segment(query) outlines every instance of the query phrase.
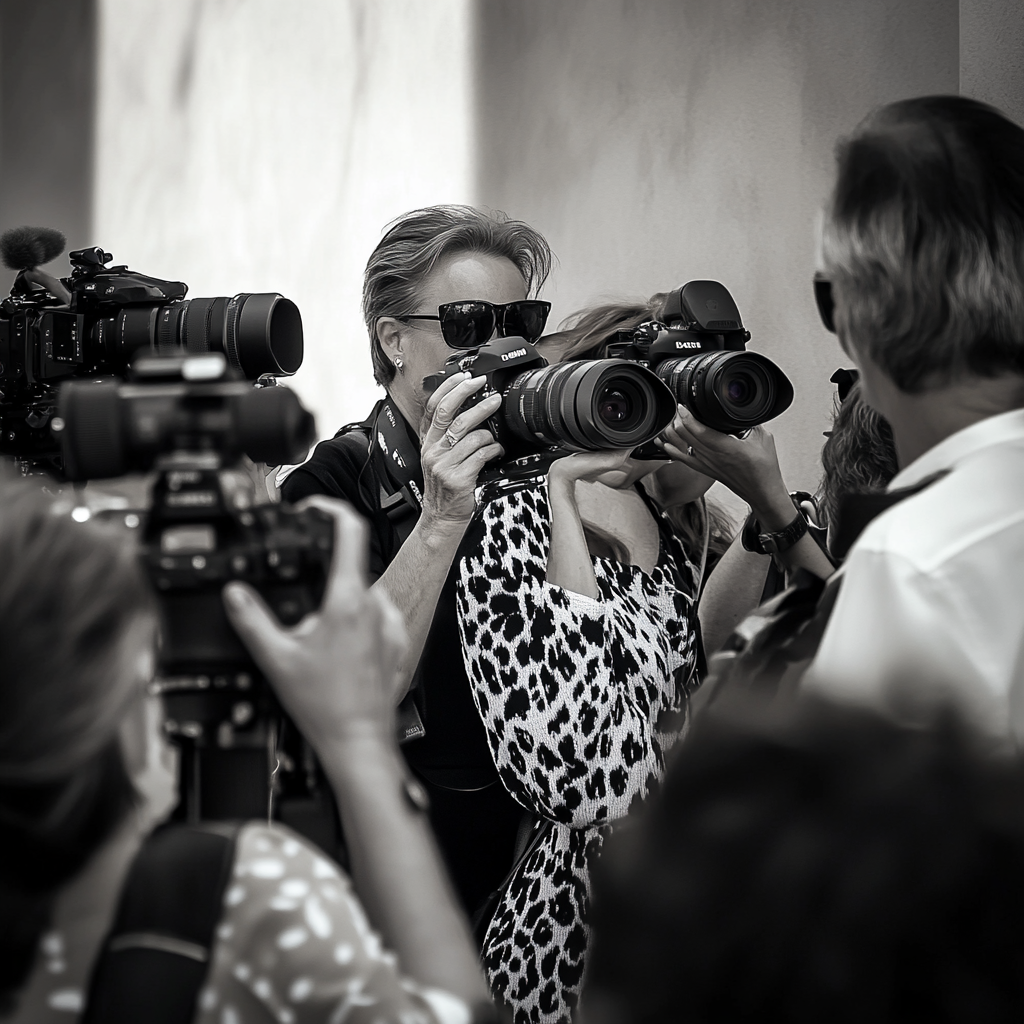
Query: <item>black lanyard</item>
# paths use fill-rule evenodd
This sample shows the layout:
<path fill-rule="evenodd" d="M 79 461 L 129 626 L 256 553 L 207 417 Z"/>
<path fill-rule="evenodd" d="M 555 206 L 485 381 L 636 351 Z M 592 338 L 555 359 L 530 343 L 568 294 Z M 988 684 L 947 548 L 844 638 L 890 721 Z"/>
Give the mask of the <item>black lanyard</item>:
<path fill-rule="evenodd" d="M 386 481 L 392 491 L 399 493 L 408 505 L 418 514 L 422 510 L 423 480 L 418 440 L 390 397 L 381 400 L 371 415 L 369 427 L 370 435 L 371 457 L 379 479 Z"/>

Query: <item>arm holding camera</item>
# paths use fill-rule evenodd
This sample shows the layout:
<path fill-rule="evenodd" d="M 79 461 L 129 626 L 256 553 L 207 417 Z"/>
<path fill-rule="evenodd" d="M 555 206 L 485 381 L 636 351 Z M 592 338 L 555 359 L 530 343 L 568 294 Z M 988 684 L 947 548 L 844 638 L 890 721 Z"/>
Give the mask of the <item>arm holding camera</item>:
<path fill-rule="evenodd" d="M 762 426 L 754 426 L 744 438 L 719 432 L 699 422 L 684 406 L 680 406 L 676 418 L 656 444 L 672 458 L 696 471 L 710 475 L 723 483 L 749 504 L 763 531 L 771 533 L 782 531 L 793 522 L 797 513 L 782 476 L 772 434 Z M 709 579 L 701 599 L 701 621 L 708 653 L 718 649 L 738 622 L 759 602 L 768 566 L 768 556 L 744 550 L 737 538 Z M 795 544 L 775 556 L 785 570 L 802 568 L 822 578 L 830 576 L 835 568 L 811 536 L 805 532 Z"/>
<path fill-rule="evenodd" d="M 309 503 L 335 516 L 335 553 L 322 607 L 291 629 L 282 627 L 253 589 L 237 582 L 225 588 L 225 600 L 232 623 L 275 688 L 280 700 L 315 750 L 337 797 L 351 854 L 353 879 L 369 914 L 410 975 L 425 985 L 440 987 L 474 1005 L 488 998 L 466 922 L 456 906 L 426 819 L 407 794 L 405 769 L 393 739 L 396 676 L 406 645 L 400 616 L 378 591 L 365 589 L 366 526 L 346 506 L 326 498 L 311 498 Z"/>
<path fill-rule="evenodd" d="M 434 617 L 437 601 L 474 510 L 476 480 L 485 463 L 502 454 L 502 448 L 480 424 L 497 410 L 501 398 L 496 394 L 461 412 L 464 402 L 482 388 L 486 379 L 463 373 L 448 378 L 428 397 L 421 425 L 421 460 L 424 482 L 422 514 L 412 532 L 372 590 L 385 595 L 403 616 L 409 641 L 399 664 L 398 687 L 393 696 L 397 704 L 408 690 Z"/>

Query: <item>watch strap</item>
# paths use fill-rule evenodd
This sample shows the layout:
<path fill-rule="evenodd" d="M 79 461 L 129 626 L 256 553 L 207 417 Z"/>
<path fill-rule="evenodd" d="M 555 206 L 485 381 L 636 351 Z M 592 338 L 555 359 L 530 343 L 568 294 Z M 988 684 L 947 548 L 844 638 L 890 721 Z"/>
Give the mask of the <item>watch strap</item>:
<path fill-rule="evenodd" d="M 760 554 L 781 554 L 796 544 L 808 530 L 807 523 L 798 503 L 797 495 L 791 495 L 796 511 L 795 518 L 781 530 L 772 532 L 763 531 L 759 522 L 753 511 L 749 514 L 741 532 L 741 543 L 745 550 Z"/>

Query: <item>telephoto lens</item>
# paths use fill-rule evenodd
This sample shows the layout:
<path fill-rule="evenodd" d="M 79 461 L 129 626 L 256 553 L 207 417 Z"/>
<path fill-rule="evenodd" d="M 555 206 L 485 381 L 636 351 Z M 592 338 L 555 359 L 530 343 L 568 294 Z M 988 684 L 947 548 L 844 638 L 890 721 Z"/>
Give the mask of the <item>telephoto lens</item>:
<path fill-rule="evenodd" d="M 107 330 L 113 335 L 109 343 L 118 357 L 127 358 L 140 349 L 165 352 L 177 349 L 187 354 L 222 353 L 230 366 L 252 381 L 265 374 L 288 376 L 297 372 L 303 360 L 303 334 L 300 312 L 292 301 L 276 293 L 241 293 L 232 297 L 192 298 L 158 306 L 130 306 L 122 309 Z"/>
<path fill-rule="evenodd" d="M 666 385 L 651 371 L 635 363 L 618 359 L 572 361 L 526 371 L 515 378 L 505 393 L 504 408 L 506 423 L 514 435 L 531 443 L 594 451 L 632 448 L 651 440 L 667 427 L 674 415 L 675 403 Z"/>
<path fill-rule="evenodd" d="M 789 406 L 794 394 L 792 385 L 782 370 L 767 358 L 759 354 L 745 351 L 718 351 L 662 361 L 656 365 L 655 372 L 666 383 L 678 402 L 684 404 L 699 421 L 721 432 L 739 433 L 770 419 Z"/>
<path fill-rule="evenodd" d="M 223 355 L 210 354 L 206 356 L 149 358 L 134 362 L 135 381 L 126 383 L 115 380 L 66 382 L 61 388 L 53 430 L 60 437 L 66 477 L 72 481 L 109 478 L 150 469 L 161 456 L 181 452 L 214 454 L 227 466 L 244 454 L 256 462 L 277 465 L 301 460 L 315 438 L 315 422 L 294 393 L 285 387 L 255 387 L 243 381 L 218 379 L 225 369 Z"/>

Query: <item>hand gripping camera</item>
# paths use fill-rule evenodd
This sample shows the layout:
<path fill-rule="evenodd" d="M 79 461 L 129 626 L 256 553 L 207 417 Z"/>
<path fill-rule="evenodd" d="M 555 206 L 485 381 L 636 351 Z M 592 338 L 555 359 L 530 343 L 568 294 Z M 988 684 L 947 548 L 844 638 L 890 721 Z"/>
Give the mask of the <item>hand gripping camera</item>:
<path fill-rule="evenodd" d="M 556 457 L 567 452 L 634 448 L 655 438 L 671 422 L 676 407 L 669 389 L 652 371 L 637 363 L 619 359 L 579 360 L 550 365 L 524 338 L 509 337 L 492 340 L 473 351 L 454 353 L 439 372 L 424 379 L 424 387 L 431 392 L 452 374 L 465 371 L 486 377 L 487 385 L 465 402 L 464 409 L 497 392 L 504 400 L 497 411 L 484 424 L 506 451 L 499 472 L 516 462 L 538 463 L 544 454 Z"/>
<path fill-rule="evenodd" d="M 684 405 L 699 421 L 721 432 L 739 434 L 782 413 L 793 402 L 794 390 L 785 373 L 765 355 L 744 351 L 751 334 L 744 329 L 737 306 L 728 290 L 716 281 L 691 281 L 669 294 L 663 310 L 663 321 L 649 321 L 630 331 L 621 331 L 607 349 L 609 355 L 648 366 L 669 388 L 676 401 Z"/>

